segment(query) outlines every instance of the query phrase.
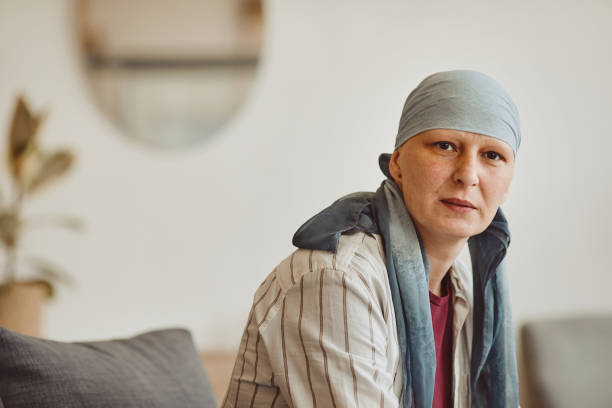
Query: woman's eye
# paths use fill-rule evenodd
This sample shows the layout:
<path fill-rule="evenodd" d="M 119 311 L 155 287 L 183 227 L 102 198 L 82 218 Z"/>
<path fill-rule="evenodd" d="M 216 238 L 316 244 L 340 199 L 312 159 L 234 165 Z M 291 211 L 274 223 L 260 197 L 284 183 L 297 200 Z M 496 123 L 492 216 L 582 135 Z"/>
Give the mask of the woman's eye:
<path fill-rule="evenodd" d="M 448 151 L 450 151 L 454 150 L 454 146 L 452 143 L 442 141 L 444 142 L 436 142 L 435 145 L 437 145 L 440 149 Z"/>
<path fill-rule="evenodd" d="M 491 160 L 500 160 L 504 158 L 498 153 L 493 151 L 489 151 L 485 153 L 486 158 L 490 159 Z"/>

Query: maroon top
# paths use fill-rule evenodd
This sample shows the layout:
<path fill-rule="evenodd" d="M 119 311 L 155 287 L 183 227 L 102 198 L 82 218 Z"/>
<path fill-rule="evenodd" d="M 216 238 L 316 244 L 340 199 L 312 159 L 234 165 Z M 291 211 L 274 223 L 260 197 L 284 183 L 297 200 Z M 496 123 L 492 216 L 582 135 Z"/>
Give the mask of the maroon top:
<path fill-rule="evenodd" d="M 432 408 L 447 408 L 453 406 L 452 396 L 453 376 L 453 358 L 452 354 L 453 340 L 453 309 L 450 279 L 449 273 L 447 273 L 442 282 L 442 296 L 437 296 L 430 292 L 429 294 L 435 344 L 436 356 L 436 369 L 433 402 Z"/>

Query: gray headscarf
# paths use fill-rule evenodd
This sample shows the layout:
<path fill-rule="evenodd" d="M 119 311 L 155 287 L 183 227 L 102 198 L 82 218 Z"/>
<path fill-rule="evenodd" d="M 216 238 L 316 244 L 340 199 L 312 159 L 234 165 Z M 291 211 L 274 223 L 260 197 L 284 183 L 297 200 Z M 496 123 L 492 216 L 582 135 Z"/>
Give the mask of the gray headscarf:
<path fill-rule="evenodd" d="M 515 157 L 521 142 L 520 117 L 517 107 L 512 99 L 499 83 L 489 76 L 479 72 L 470 70 L 453 70 L 433 74 L 425 78 L 409 95 L 404 105 L 395 144 L 395 149 L 403 145 L 406 141 L 424 131 L 439 128 L 458 130 L 476 133 L 496 138 L 506 143 L 513 149 Z M 389 154 L 384 154 L 379 158 L 383 172 L 389 177 L 388 170 Z"/>

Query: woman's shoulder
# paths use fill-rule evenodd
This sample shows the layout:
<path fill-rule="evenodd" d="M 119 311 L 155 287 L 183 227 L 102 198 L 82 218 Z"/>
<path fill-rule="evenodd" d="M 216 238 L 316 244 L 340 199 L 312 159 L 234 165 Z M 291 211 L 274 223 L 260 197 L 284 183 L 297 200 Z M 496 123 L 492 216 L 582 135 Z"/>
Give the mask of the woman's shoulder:
<path fill-rule="evenodd" d="M 306 274 L 323 270 L 336 270 L 352 275 L 358 270 L 363 273 L 378 273 L 377 269 L 384 268 L 384 258 L 382 250 L 382 241 L 378 235 L 358 231 L 351 234 L 343 234 L 340 238 L 336 252 L 310 249 L 297 249 L 282 261 L 274 270 L 277 281 L 283 288 L 288 289 L 296 284 Z"/>
<path fill-rule="evenodd" d="M 310 285 L 323 286 L 342 284 L 347 285 L 347 290 L 357 292 L 372 300 L 380 305 L 386 317 L 388 312 L 390 295 L 381 235 L 359 232 L 341 235 L 336 253 L 330 251 L 306 249 L 297 249 L 277 265 L 262 284 L 255 295 L 255 299 L 271 297 L 281 302 L 287 296 L 298 295 L 303 290 L 311 290 Z M 324 273 L 326 278 L 318 280 Z"/>
<path fill-rule="evenodd" d="M 336 252 L 308 249 L 297 249 L 279 263 L 261 284 L 254 296 L 256 314 L 262 318 L 262 323 L 273 318 L 276 308 L 269 306 L 282 304 L 286 300 L 286 304 L 291 304 L 296 299 L 301 300 L 305 293 L 318 293 L 322 290 L 326 291 L 343 290 L 350 294 L 350 299 L 378 305 L 386 319 L 390 310 L 390 294 L 381 235 L 358 231 L 340 236 Z"/>

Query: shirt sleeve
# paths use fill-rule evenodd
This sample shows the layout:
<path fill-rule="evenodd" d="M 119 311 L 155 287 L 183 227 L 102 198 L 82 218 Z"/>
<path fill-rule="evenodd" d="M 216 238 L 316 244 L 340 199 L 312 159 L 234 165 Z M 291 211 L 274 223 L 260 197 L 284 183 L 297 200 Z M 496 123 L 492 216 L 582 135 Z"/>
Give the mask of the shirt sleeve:
<path fill-rule="evenodd" d="M 389 335 L 380 303 L 358 272 L 328 268 L 306 273 L 288 289 L 277 303 L 277 312 L 259 326 L 259 332 L 267 353 L 274 378 L 286 403 L 294 407 L 398 407 L 399 401 L 393 390 L 394 374 L 388 368 L 386 353 L 389 343 Z"/>

